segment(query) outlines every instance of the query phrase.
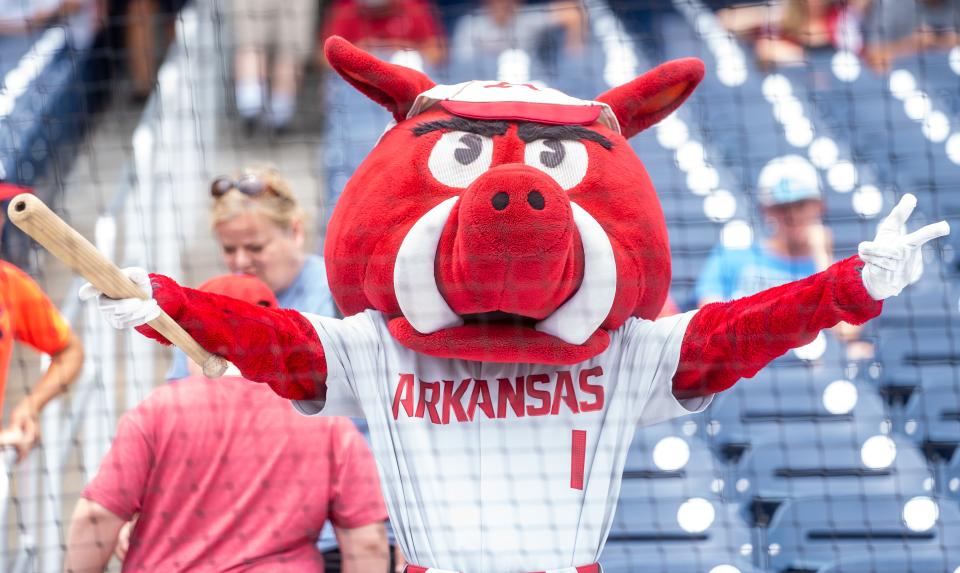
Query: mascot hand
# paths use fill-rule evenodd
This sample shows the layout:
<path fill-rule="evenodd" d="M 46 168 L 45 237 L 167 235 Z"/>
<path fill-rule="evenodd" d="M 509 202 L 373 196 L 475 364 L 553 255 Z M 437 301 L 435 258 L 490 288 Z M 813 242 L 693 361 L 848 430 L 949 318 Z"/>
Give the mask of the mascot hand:
<path fill-rule="evenodd" d="M 944 221 L 928 225 L 908 235 L 905 231 L 905 224 L 917 203 L 916 197 L 908 193 L 879 225 L 875 240 L 860 243 L 858 250 L 860 257 L 865 263 L 862 273 L 863 282 L 869 295 L 876 300 L 881 300 L 897 295 L 907 286 L 916 282 L 922 274 L 923 264 L 921 249 L 924 244 L 931 240 L 949 234 L 950 230 L 948 223 Z"/>
<path fill-rule="evenodd" d="M 107 297 L 90 283 L 85 283 L 79 290 L 79 297 L 83 302 L 96 297 L 99 311 L 112 327 L 118 329 L 125 329 L 140 326 L 158 317 L 161 310 L 156 300 L 152 298 L 153 294 L 149 275 L 144 269 L 136 267 L 123 269 L 124 274 L 129 278 L 147 295 L 146 299 L 131 298 L 123 299 L 114 299 Z"/>

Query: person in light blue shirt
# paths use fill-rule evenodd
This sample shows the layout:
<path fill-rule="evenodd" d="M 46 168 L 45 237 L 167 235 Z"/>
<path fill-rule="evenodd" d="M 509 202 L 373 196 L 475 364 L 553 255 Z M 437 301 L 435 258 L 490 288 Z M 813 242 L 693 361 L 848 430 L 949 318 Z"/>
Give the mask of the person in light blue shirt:
<path fill-rule="evenodd" d="M 794 154 L 773 160 L 764 167 L 759 177 L 758 196 L 762 211 L 773 231 L 766 238 L 736 247 L 721 243 L 714 248 L 697 282 L 695 289 L 699 307 L 712 302 L 737 299 L 814 274 L 825 269 L 832 262 L 832 237 L 822 222 L 823 207 L 816 168 L 805 159 Z"/>
<path fill-rule="evenodd" d="M 266 283 L 276 295 L 281 307 L 326 316 L 337 316 L 337 310 L 328 286 L 323 258 L 317 255 L 305 253 L 304 215 L 289 185 L 275 169 L 250 167 L 243 170 L 234 177 L 218 177 L 212 182 L 210 192 L 213 200 L 212 227 L 226 265 L 232 273 L 255 275 Z M 177 349 L 166 379 L 176 380 L 187 376 L 187 357 Z"/>
<path fill-rule="evenodd" d="M 817 267 L 812 257 L 796 257 L 782 256 L 758 241 L 743 249 L 732 249 L 720 244 L 714 248 L 696 284 L 696 293 L 700 307 L 711 302 L 734 300 L 817 273 Z"/>

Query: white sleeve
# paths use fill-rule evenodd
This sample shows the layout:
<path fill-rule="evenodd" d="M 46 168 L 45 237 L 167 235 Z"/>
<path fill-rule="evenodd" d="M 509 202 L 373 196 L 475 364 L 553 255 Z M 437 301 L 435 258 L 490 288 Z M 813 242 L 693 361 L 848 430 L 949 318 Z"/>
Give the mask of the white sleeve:
<path fill-rule="evenodd" d="M 698 413 L 707 408 L 712 401 L 713 395 L 678 401 L 672 391 L 673 379 L 678 367 L 682 342 L 688 325 L 697 311 L 690 312 L 650 321 L 638 320 L 629 325 L 625 334 L 624 360 L 630 360 L 639 366 L 640 376 L 646 383 L 648 391 L 638 391 L 637 396 L 639 401 L 636 405 L 637 421 L 640 426 L 651 425 L 693 413 Z"/>
<path fill-rule="evenodd" d="M 359 384 L 374 384 L 381 368 L 377 367 L 383 355 L 374 319 L 376 315 L 366 312 L 342 319 L 337 319 L 329 317 L 303 313 L 315 328 L 324 350 L 327 371 L 325 400 L 293 400 L 293 407 L 303 415 L 317 415 L 346 416 L 358 418 L 365 417 L 358 397 L 360 393 Z"/>

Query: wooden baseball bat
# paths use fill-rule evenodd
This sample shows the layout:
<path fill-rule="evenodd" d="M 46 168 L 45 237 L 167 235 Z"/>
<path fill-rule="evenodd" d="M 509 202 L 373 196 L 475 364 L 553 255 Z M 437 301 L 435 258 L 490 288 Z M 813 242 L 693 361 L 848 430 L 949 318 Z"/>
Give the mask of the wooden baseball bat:
<path fill-rule="evenodd" d="M 43 246 L 61 261 L 107 296 L 114 299 L 133 298 L 147 299 L 146 295 L 115 265 L 106 258 L 88 241 L 53 212 L 37 197 L 27 192 L 13 197 L 8 208 L 8 216 L 13 223 Z M 227 368 L 227 363 L 224 359 L 205 350 L 177 323 L 161 309 L 160 315 L 147 323 L 185 352 L 191 359 L 202 367 L 205 375 L 212 378 L 221 376 Z"/>

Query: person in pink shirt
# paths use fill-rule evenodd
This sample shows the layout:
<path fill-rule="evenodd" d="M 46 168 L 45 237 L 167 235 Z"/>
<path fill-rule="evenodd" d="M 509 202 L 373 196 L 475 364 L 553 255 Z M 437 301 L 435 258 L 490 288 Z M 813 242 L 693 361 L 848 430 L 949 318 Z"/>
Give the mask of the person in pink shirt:
<path fill-rule="evenodd" d="M 342 573 L 386 572 L 390 565 L 385 523 L 387 516 L 372 455 L 365 440 L 348 418 L 303 417 L 265 385 L 251 384 L 237 375 L 213 380 L 197 374 L 154 390 L 139 406 L 122 416 L 115 439 L 96 476 L 84 490 L 71 520 L 64 571 L 75 573 L 105 570 L 124 524 L 136 518 L 121 571 L 206 572 L 324 572 L 323 558 L 314 544 L 326 520 L 332 521 L 343 557 Z M 200 289 L 272 307 L 279 306 L 270 288 L 254 276 L 230 275 L 208 281 Z"/>

